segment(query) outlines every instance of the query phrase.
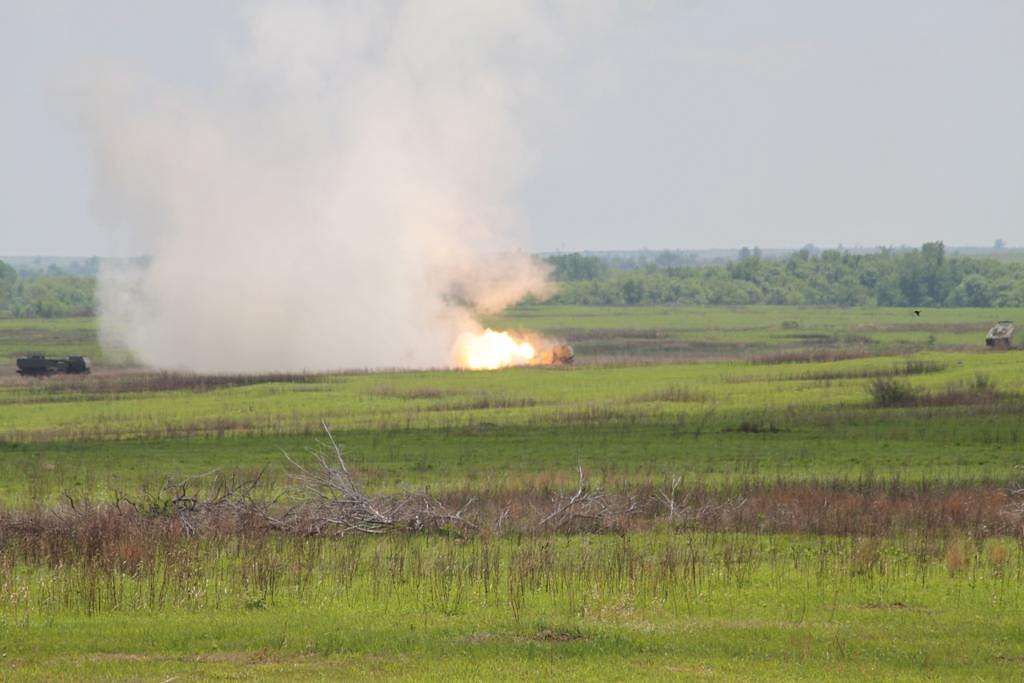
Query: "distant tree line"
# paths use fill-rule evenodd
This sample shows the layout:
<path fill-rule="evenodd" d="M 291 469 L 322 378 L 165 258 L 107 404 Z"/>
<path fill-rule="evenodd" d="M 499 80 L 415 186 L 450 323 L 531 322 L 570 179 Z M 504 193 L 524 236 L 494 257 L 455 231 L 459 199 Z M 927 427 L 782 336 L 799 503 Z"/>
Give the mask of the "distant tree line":
<path fill-rule="evenodd" d="M 683 266 L 661 265 L 656 260 L 626 271 L 612 261 L 600 257 L 576 254 L 550 256 L 545 259 L 553 268 L 553 276 L 561 285 L 553 303 L 588 305 L 682 304 L 737 305 L 757 304 L 858 306 L 863 305 L 926 307 L 989 307 L 1024 306 L 1024 263 L 976 257 L 948 256 L 942 242 L 931 242 L 917 249 L 858 254 L 837 250 L 816 252 L 806 249 L 778 259 L 764 258 L 759 250 L 743 249 L 738 260 L 722 263 Z"/>
<path fill-rule="evenodd" d="M 780 258 L 767 258 L 757 249 L 743 249 L 736 260 L 698 263 L 686 255 L 666 255 L 642 261 L 577 254 L 554 255 L 544 258 L 552 267 L 552 276 L 561 286 L 549 303 L 596 305 L 684 304 L 693 305 L 748 305 L 752 304 L 803 305 L 942 307 L 1024 307 L 1024 262 L 985 257 L 948 255 L 942 242 L 931 242 L 918 249 L 882 250 L 875 253 L 853 253 L 843 250 L 819 251 L 807 248 Z M 52 264 L 44 268 L 17 270 L 0 260 L 0 317 L 61 317 L 94 314 L 96 277 L 78 270 L 73 273 Z M 80 267 L 88 273 L 97 271 L 97 263 L 93 259 Z"/>
<path fill-rule="evenodd" d="M 7 263 L 0 261 L 0 316 L 27 318 L 43 318 L 92 315 L 95 307 L 95 278 L 87 275 L 72 275 L 52 267 L 45 271 L 20 273 Z"/>

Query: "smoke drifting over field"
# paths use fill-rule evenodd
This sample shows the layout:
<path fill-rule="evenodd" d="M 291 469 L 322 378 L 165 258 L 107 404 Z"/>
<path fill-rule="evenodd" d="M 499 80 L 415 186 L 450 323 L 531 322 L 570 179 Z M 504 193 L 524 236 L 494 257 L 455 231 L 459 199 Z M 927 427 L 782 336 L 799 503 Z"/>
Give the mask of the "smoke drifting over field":
<path fill-rule="evenodd" d="M 229 76 L 214 95 L 184 92 L 112 69 L 91 97 L 87 117 L 98 160 L 97 210 L 153 257 L 147 268 L 104 272 L 101 281 L 102 336 L 106 343 L 127 346 L 139 360 L 151 366 L 206 371 L 247 371 L 448 365 L 457 335 L 476 328 L 471 311 L 494 311 L 547 287 L 542 267 L 515 249 L 517 218 L 510 199 L 527 166 L 514 112 L 535 81 L 517 55 L 544 53 L 555 43 L 549 20 L 529 4 L 441 3 L 320 5 L 287 3 L 260 6 L 247 15 L 247 39 L 230 58 Z"/>

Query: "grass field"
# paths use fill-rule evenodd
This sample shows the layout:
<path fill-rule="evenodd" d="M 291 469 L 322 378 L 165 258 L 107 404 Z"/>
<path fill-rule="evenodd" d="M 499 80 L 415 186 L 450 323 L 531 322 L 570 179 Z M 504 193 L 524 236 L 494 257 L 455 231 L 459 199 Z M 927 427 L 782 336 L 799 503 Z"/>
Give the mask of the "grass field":
<path fill-rule="evenodd" d="M 496 327 L 539 331 L 573 343 L 579 362 L 572 368 L 527 368 L 490 372 L 416 371 L 208 377 L 150 371 L 107 363 L 97 346 L 95 320 L 0 321 L 0 358 L 38 349 L 53 354 L 83 352 L 97 360 L 94 375 L 36 380 L 0 375 L 0 666 L 10 678 L 158 680 L 221 678 L 499 678 L 982 679 L 1020 676 L 1024 657 L 1021 581 L 1024 564 L 1024 392 L 1024 354 L 984 350 L 984 333 L 995 319 L 1022 319 L 1024 311 L 851 309 L 760 307 L 726 309 L 535 307 L 488 321 Z M 305 511 L 317 498 L 297 485 L 302 475 L 281 452 L 308 468 L 326 422 L 371 505 L 422 505 L 423 518 L 407 515 L 377 536 L 278 522 L 277 505 Z M 253 482 L 246 498 L 218 498 L 229 482 Z"/>
<path fill-rule="evenodd" d="M 544 676 L 575 679 L 646 677 L 775 678 L 1002 678 L 1018 672 L 1024 652 L 1019 615 L 1022 561 L 1018 547 L 998 541 L 959 554 L 948 551 L 937 556 L 914 542 L 654 533 L 626 536 L 458 542 L 446 539 L 352 540 L 211 544 L 153 560 L 153 568 L 113 573 L 80 561 L 9 578 L 5 617 L 5 668 L 16 675 L 48 677 L 282 677 L 523 679 Z"/>

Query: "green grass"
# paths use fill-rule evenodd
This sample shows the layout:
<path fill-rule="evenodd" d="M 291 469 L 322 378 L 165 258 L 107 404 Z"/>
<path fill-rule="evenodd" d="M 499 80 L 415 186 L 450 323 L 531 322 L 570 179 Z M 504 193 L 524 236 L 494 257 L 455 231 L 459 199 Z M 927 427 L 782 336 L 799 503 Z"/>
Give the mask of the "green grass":
<path fill-rule="evenodd" d="M 103 354 L 97 339 L 97 321 L 91 318 L 43 319 L 10 319 L 0 318 L 0 361 L 4 365 L 0 370 L 0 376 L 14 374 L 14 358 L 31 353 L 43 353 L 51 355 L 84 355 L 102 362 Z"/>
<path fill-rule="evenodd" d="M 1000 678 L 1019 667 L 1024 650 L 1019 614 L 1022 599 L 1020 550 L 1000 541 L 965 549 L 963 563 L 951 563 L 946 543 L 934 548 L 912 541 L 869 543 L 852 539 L 816 539 L 739 535 L 684 535 L 656 532 L 629 536 L 457 542 L 437 538 L 201 545 L 200 551 L 131 571 L 79 563 L 58 569 L 7 566 L 1 612 L 4 631 L 4 668 L 10 678 L 120 678 L 145 676 L 354 677 L 517 679 L 545 676 L 576 679 L 693 676 L 818 680 L 827 678 Z"/>
<path fill-rule="evenodd" d="M 202 536 L 172 545 L 131 537 L 85 553 L 91 534 L 50 538 L 33 551 L 16 533 L 0 534 L 0 677 L 7 679 L 414 679 L 633 678 L 794 679 L 1000 679 L 1021 675 L 1024 556 L 1018 539 L 897 535 L 875 539 L 726 534 L 661 528 L 612 536 L 314 538 Z M 985 352 L 983 335 L 994 319 L 1024 319 L 1023 311 L 957 310 L 833 309 L 786 307 L 716 308 L 576 308 L 528 307 L 489 321 L 494 327 L 530 329 L 569 339 L 578 352 L 578 366 L 481 372 L 430 371 L 344 374 L 213 382 L 142 375 L 107 364 L 97 344 L 95 320 L 0 321 L 0 358 L 35 349 L 53 354 L 85 353 L 99 362 L 92 378 L 0 379 L 0 512 L 67 501 L 100 500 L 206 472 L 262 472 L 270 487 L 284 486 L 290 480 L 282 450 L 300 459 L 328 422 L 366 487 L 372 491 L 534 489 L 573 491 L 578 465 L 596 485 L 669 480 L 675 476 L 718 482 L 830 478 L 981 481 L 997 489 L 1019 488 L 1024 458 L 1024 354 Z M 892 407 L 876 406 L 869 387 L 878 379 L 905 383 L 919 400 Z M 783 359 L 849 358 L 830 362 L 777 362 Z"/>
<path fill-rule="evenodd" d="M 953 412 L 943 419 L 924 419 L 899 410 L 885 420 L 841 425 L 829 430 L 756 434 L 712 431 L 695 438 L 693 431 L 670 424 L 580 427 L 502 427 L 461 431 L 420 429 L 379 432 L 362 430 L 336 432 L 348 453 L 350 462 L 374 490 L 424 486 L 447 488 L 496 483 L 509 486 L 542 479 L 571 480 L 576 465 L 583 464 L 594 481 L 665 479 L 680 474 L 725 481 L 740 478 L 826 478 L 899 477 L 905 479 L 970 479 L 1019 480 L 1024 463 L 1019 417 L 987 418 L 967 427 Z M 314 436 L 243 436 L 166 438 L 0 445 L 0 493 L 6 501 L 53 500 L 66 490 L 76 495 L 103 494 L 216 470 L 239 471 L 267 470 L 270 476 L 280 476 L 287 467 L 281 450 L 300 458 Z"/>
<path fill-rule="evenodd" d="M 317 430 L 324 419 L 336 429 L 453 429 L 476 425 L 552 425 L 633 420 L 662 422 L 706 414 L 738 415 L 758 411 L 848 408 L 867 405 L 866 381 L 877 372 L 899 372 L 907 360 L 934 364 L 937 370 L 908 378 L 913 386 L 932 390 L 973 380 L 979 373 L 993 376 L 998 386 L 1013 391 L 1024 381 L 1024 364 L 1016 353 L 941 353 L 931 352 L 895 360 L 887 357 L 824 363 L 794 363 L 775 365 L 729 362 L 614 367 L 524 368 L 490 372 L 413 372 L 338 376 L 301 384 L 273 383 L 208 391 L 166 391 L 117 394 L 59 391 L 61 378 L 50 380 L 53 384 L 27 379 L 0 385 L 0 438 L 10 442 L 43 442 L 57 440 L 239 434 L 302 434 Z M 658 400 L 656 393 L 685 388 L 701 400 Z"/>
<path fill-rule="evenodd" d="M 408 484 L 457 485 L 493 478 L 529 477 L 544 472 L 570 472 L 578 463 L 607 476 L 639 477 L 696 474 L 707 476 L 856 477 L 865 476 L 1015 478 L 1024 462 L 1024 400 L 1017 389 L 1024 380 L 1024 365 L 1016 353 L 929 352 L 908 357 L 878 357 L 827 363 L 762 364 L 726 362 L 561 369 L 518 369 L 494 372 L 416 372 L 340 376 L 296 384 L 285 382 L 193 392 L 189 390 L 92 394 L 59 390 L 60 382 L 25 380 L 0 387 L 0 495 L 53 495 L 61 489 L 123 488 L 146 478 L 193 474 L 215 469 L 281 469 L 281 450 L 299 454 L 329 424 L 357 465 L 383 487 Z M 942 392 L 948 387 L 969 386 L 979 374 L 990 378 L 1003 395 L 994 405 L 879 409 L 871 405 L 869 384 L 878 373 L 900 373 L 919 365 L 929 371 L 900 378 L 922 391 Z"/>

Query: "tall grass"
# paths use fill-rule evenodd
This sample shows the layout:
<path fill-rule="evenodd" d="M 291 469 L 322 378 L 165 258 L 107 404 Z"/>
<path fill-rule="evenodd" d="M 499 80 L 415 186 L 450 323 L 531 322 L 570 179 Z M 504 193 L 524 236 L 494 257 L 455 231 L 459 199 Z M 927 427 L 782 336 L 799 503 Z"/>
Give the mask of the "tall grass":
<path fill-rule="evenodd" d="M 1024 558 L 1017 545 L 998 540 L 979 542 L 962 536 L 944 540 L 910 537 L 894 539 L 823 538 L 812 541 L 751 534 L 680 534 L 659 531 L 629 536 L 460 540 L 391 538 L 379 539 L 228 538 L 179 541 L 165 537 L 125 539 L 91 553 L 88 539 L 74 552 L 55 544 L 37 548 L 8 547 L 0 552 L 0 620 L 22 625 L 52 615 L 179 610 L 257 610 L 289 603 L 385 611 L 410 609 L 424 616 L 446 617 L 487 607 L 514 621 L 543 603 L 580 615 L 626 601 L 645 611 L 686 612 L 695 600 L 741 595 L 752 587 L 791 584 L 805 586 L 807 600 L 823 603 L 839 589 L 855 594 L 858 586 L 884 584 L 916 593 L 925 588 L 952 590 L 981 589 L 991 598 L 1019 604 L 1024 592 L 1016 578 L 1024 576 Z"/>

